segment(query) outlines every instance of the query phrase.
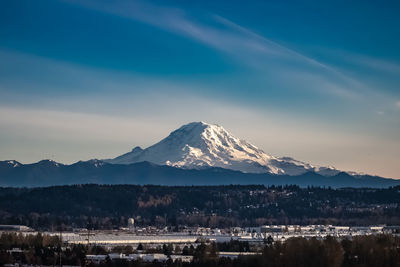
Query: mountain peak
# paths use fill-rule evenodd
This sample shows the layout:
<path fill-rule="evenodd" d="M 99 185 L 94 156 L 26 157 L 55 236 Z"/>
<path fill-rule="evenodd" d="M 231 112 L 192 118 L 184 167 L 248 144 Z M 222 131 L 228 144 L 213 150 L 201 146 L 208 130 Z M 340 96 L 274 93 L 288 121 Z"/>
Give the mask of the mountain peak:
<path fill-rule="evenodd" d="M 14 168 L 18 167 L 22 165 L 21 163 L 15 160 L 8 160 L 6 161 L 0 161 L 0 164 L 3 164 L 8 166 L 12 166 Z"/>
<path fill-rule="evenodd" d="M 64 164 L 62 164 L 50 159 L 45 159 L 43 160 L 42 160 L 36 163 L 32 163 L 35 165 L 50 167 L 58 167 L 62 165 Z"/>
<path fill-rule="evenodd" d="M 188 123 L 173 131 L 165 138 L 159 142 L 145 149 L 138 147 L 134 148 L 132 151 L 110 160 L 106 162 L 117 164 L 128 164 L 138 162 L 146 161 L 160 165 L 167 165 L 181 168 L 196 169 L 206 167 L 219 167 L 243 172 L 254 173 L 268 173 L 277 174 L 298 175 L 310 171 L 320 172 L 326 175 L 334 175 L 338 173 L 337 169 L 331 168 L 318 167 L 287 157 L 278 158 L 270 155 L 253 145 L 232 135 L 220 125 L 200 121 Z"/>
<path fill-rule="evenodd" d="M 171 134 L 183 132 L 185 133 L 200 134 L 206 130 L 206 129 L 209 131 L 226 131 L 223 127 L 216 124 L 212 124 L 204 122 L 205 121 L 202 121 L 198 122 L 192 122 L 184 125 L 179 128 L 171 133 Z"/>
<path fill-rule="evenodd" d="M 133 153 L 137 153 L 143 151 L 143 149 L 139 146 L 137 146 L 133 148 L 131 152 Z"/>
<path fill-rule="evenodd" d="M 199 145 L 198 143 L 202 140 L 208 140 L 212 142 L 217 142 L 218 136 L 220 137 L 224 136 L 225 137 L 231 136 L 223 127 L 215 124 L 210 124 L 202 121 L 200 122 L 192 122 L 184 125 L 172 132 L 171 132 L 169 136 L 160 142 L 165 141 L 171 142 L 172 141 L 182 143 L 186 143 L 190 145 Z"/>

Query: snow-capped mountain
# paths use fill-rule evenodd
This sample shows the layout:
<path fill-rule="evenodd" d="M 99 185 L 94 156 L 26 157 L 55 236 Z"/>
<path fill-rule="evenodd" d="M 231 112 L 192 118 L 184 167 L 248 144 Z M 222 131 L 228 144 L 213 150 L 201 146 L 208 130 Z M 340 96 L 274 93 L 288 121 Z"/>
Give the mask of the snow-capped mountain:
<path fill-rule="evenodd" d="M 146 161 L 160 165 L 165 165 L 188 169 L 200 169 L 206 167 L 219 167 L 249 173 L 264 173 L 294 175 L 299 175 L 308 172 L 315 172 L 327 176 L 337 175 L 340 171 L 332 167 L 325 167 L 315 166 L 287 157 L 277 157 L 270 155 L 253 145 L 232 135 L 221 126 L 202 122 L 193 122 L 183 126 L 169 134 L 169 136 L 157 143 L 145 149 L 136 146 L 132 151 L 112 159 L 104 161 L 114 164 L 129 164 L 139 162 Z"/>

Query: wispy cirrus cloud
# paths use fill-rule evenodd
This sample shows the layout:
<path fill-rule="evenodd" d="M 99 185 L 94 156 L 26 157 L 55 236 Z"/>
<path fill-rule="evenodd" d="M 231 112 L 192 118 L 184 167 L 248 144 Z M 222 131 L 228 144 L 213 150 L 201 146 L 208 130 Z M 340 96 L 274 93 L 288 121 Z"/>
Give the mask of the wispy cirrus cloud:
<path fill-rule="evenodd" d="M 389 73 L 400 76 L 400 64 L 390 61 L 377 58 L 375 58 L 363 55 L 354 55 L 354 59 L 358 61 L 361 64 L 367 65 L 369 67 L 376 70 Z"/>
<path fill-rule="evenodd" d="M 340 58 L 342 60 L 354 65 L 358 67 L 367 68 L 371 70 L 376 71 L 381 73 L 385 73 L 391 75 L 395 75 L 398 79 L 400 76 L 400 63 L 395 61 L 372 56 L 363 54 L 357 52 L 336 50 L 332 51 L 326 49 L 322 49 L 327 53 L 336 58 Z"/>
<path fill-rule="evenodd" d="M 134 1 L 125 1 L 109 2 L 88 0 L 84 1 L 67 0 L 67 2 L 138 21 L 194 40 L 229 55 L 240 63 L 251 67 L 257 71 L 266 72 L 270 74 L 279 76 L 296 72 L 306 74 L 305 79 L 310 82 L 306 85 L 297 82 L 298 87 L 302 87 L 306 90 L 314 90 L 315 92 L 332 94 L 342 98 L 354 99 L 355 94 L 360 100 L 370 89 L 367 85 L 326 64 L 267 38 L 229 20 L 219 15 L 190 16 L 185 10 L 151 4 L 150 2 Z M 298 82 L 305 80 L 300 78 Z M 310 79 L 315 76 L 315 80 Z"/>

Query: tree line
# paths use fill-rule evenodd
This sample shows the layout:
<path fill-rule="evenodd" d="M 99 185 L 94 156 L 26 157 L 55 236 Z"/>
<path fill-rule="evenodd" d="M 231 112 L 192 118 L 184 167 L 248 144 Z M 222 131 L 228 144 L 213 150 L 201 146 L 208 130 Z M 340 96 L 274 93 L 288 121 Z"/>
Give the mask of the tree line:
<path fill-rule="evenodd" d="M 89 184 L 87 185 L 59 186 L 39 188 L 0 188 L 0 224 L 12 224 L 25 225 L 38 229 L 55 229 L 61 225 L 64 229 L 78 228 L 111 229 L 126 226 L 127 218 L 134 217 L 137 226 L 165 226 L 178 227 L 179 225 L 217 227 L 221 228 L 235 226 L 258 226 L 264 224 L 301 224 L 368 225 L 377 224 L 400 225 L 400 186 L 383 189 L 361 188 L 346 188 L 338 189 L 315 187 L 301 188 L 297 186 L 265 186 L 261 185 L 245 186 L 234 185 L 228 186 L 171 186 L 103 185 Z"/>

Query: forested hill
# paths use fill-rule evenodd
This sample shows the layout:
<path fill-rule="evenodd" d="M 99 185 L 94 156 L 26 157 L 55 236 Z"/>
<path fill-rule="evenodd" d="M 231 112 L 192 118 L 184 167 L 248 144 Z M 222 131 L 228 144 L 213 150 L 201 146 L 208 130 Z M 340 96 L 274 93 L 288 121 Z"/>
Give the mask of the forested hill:
<path fill-rule="evenodd" d="M 312 186 L 353 187 L 369 187 L 382 188 L 400 185 L 400 180 L 388 179 L 366 175 L 351 175 L 342 171 L 332 176 L 326 176 L 313 172 L 308 172 L 298 175 L 279 175 L 264 173 L 246 173 L 220 168 L 187 169 L 158 165 L 147 162 L 142 162 L 130 164 L 110 164 L 102 161 L 94 160 L 67 165 L 47 160 L 31 164 L 24 164 L 14 161 L 0 161 L 0 186 L 29 187 L 81 184 L 91 183 L 100 184 L 133 184 L 140 185 L 149 184 L 175 186 L 198 185 L 224 185 L 235 184 L 246 185 L 250 184 L 279 185 L 295 184 L 303 187 Z"/>
<path fill-rule="evenodd" d="M 400 186 L 383 189 L 358 189 L 352 188 L 338 189 L 313 187 L 303 188 L 296 186 L 273 186 L 267 187 L 262 185 L 244 186 L 174 186 L 102 185 L 90 184 L 86 185 L 60 186 L 37 188 L 0 188 L 0 224 L 21 224 L 43 229 L 64 224 L 65 228 L 89 226 L 96 229 L 107 229 L 125 226 L 128 217 L 134 217 L 138 225 L 145 226 L 150 225 L 161 226 L 196 225 L 212 227 L 253 226 L 264 224 L 331 224 L 354 225 L 389 224 L 400 224 Z"/>

